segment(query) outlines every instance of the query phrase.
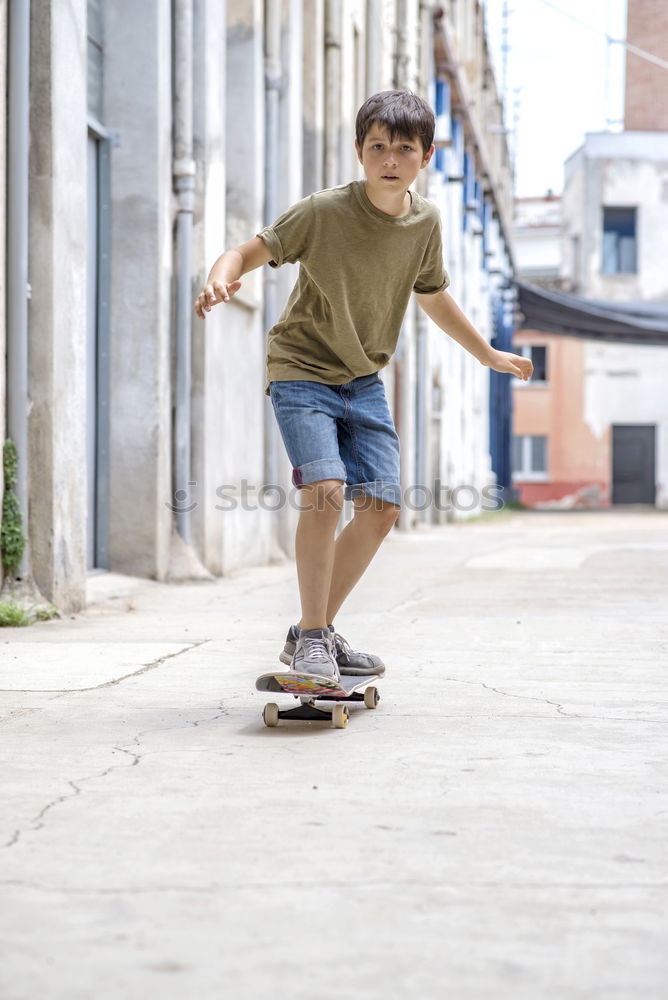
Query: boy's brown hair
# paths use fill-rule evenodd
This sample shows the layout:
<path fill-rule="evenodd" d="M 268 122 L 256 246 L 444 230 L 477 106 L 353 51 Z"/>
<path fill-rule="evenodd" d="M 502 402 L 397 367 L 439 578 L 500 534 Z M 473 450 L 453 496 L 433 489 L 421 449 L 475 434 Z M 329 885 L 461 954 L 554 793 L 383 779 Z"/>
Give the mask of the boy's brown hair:
<path fill-rule="evenodd" d="M 360 108 L 356 118 L 356 140 L 361 148 L 372 125 L 376 124 L 387 129 L 390 135 L 390 141 L 394 140 L 396 136 L 421 141 L 425 155 L 432 145 L 435 128 L 435 115 L 428 103 L 422 98 L 410 91 L 398 90 L 386 90 L 375 94 L 368 98 Z"/>

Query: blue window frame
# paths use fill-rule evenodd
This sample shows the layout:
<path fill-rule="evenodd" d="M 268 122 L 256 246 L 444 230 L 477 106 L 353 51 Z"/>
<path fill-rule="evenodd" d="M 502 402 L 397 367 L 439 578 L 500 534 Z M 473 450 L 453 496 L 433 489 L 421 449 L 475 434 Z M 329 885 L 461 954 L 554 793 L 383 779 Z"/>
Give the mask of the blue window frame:
<path fill-rule="evenodd" d="M 445 80 L 439 79 L 436 81 L 435 94 L 435 110 L 437 122 L 437 134 L 441 136 L 448 131 L 447 127 L 443 128 L 439 119 L 449 122 L 450 116 L 450 88 L 449 83 Z M 443 172 L 446 168 L 446 152 L 445 148 L 437 148 L 435 155 L 435 163 L 436 169 Z"/>
<path fill-rule="evenodd" d="M 465 151 L 463 159 L 464 161 L 464 208 L 462 224 L 463 230 L 467 232 L 468 226 L 468 210 L 469 206 L 475 206 L 476 202 L 476 190 L 475 165 L 474 158 L 469 152 Z"/>
<path fill-rule="evenodd" d="M 449 173 L 454 176 L 458 176 L 462 174 L 464 169 L 463 163 L 464 151 L 464 137 L 463 124 L 460 118 L 455 115 L 451 115 L 451 126 L 452 144 L 450 149 L 449 166 Z"/>

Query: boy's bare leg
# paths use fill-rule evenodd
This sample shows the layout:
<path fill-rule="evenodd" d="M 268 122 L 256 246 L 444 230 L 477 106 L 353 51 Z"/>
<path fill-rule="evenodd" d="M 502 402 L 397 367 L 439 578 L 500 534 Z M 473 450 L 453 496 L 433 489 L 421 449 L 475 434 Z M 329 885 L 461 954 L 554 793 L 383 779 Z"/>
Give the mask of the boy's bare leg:
<path fill-rule="evenodd" d="M 394 524 L 399 514 L 400 508 L 392 503 L 383 503 L 368 497 L 354 498 L 355 515 L 338 537 L 334 546 L 334 555 L 329 592 L 327 599 L 326 618 L 327 623 L 333 623 L 336 615 L 348 595 L 362 576 L 386 536 Z"/>
<path fill-rule="evenodd" d="M 338 480 L 328 480 L 304 486 L 300 489 L 300 513 L 295 542 L 297 568 L 302 610 L 302 616 L 299 626 L 304 629 L 326 628 L 331 619 L 327 618 L 327 610 L 335 552 L 335 533 L 343 503 L 343 484 Z"/>

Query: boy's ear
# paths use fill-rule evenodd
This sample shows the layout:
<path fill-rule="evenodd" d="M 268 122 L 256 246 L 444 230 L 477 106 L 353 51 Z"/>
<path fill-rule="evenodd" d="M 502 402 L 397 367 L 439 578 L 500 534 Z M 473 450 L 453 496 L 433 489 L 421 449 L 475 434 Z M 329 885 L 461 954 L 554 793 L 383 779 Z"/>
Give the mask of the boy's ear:
<path fill-rule="evenodd" d="M 362 162 L 361 149 L 361 148 L 357 140 L 354 141 L 354 146 L 359 160 Z"/>
<path fill-rule="evenodd" d="M 422 167 L 425 167 L 430 161 L 435 151 L 435 145 L 432 144 L 429 150 L 424 154 L 423 158 Z"/>

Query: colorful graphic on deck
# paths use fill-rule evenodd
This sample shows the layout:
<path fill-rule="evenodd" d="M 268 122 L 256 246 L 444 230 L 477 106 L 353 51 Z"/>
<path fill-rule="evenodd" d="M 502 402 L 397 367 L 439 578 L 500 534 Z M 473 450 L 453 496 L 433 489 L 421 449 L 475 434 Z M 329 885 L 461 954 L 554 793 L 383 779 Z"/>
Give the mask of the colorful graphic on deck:
<path fill-rule="evenodd" d="M 333 682 L 329 683 L 323 681 L 317 678 L 312 679 L 301 676 L 297 676 L 286 674 L 278 674 L 274 677 L 285 691 L 293 694 L 326 695 L 340 691 L 339 685 Z"/>

